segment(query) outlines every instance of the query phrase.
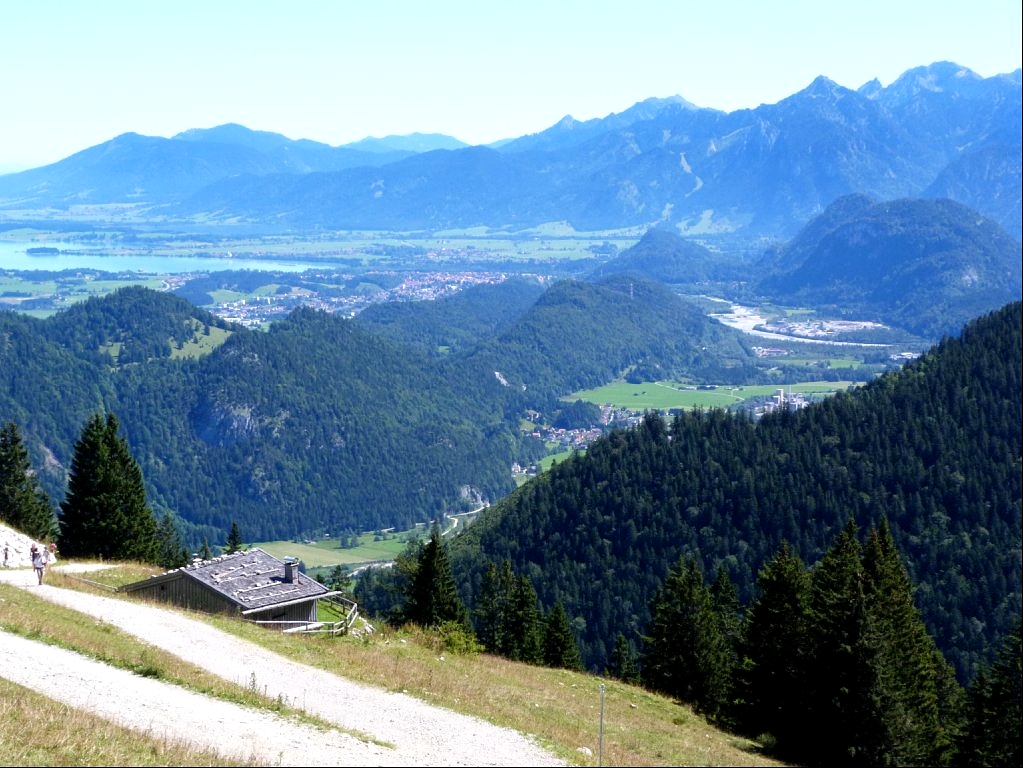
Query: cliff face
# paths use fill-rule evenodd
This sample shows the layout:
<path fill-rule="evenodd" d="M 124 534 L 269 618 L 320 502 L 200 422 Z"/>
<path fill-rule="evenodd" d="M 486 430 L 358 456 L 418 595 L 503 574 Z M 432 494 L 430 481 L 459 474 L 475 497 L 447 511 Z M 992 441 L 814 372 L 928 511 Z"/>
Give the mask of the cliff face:
<path fill-rule="evenodd" d="M 7 563 L 9 568 L 31 567 L 32 563 L 30 555 L 30 550 L 33 545 L 40 545 L 40 543 L 29 537 L 4 524 L 0 523 L 0 546 L 8 549 L 8 558 Z"/>

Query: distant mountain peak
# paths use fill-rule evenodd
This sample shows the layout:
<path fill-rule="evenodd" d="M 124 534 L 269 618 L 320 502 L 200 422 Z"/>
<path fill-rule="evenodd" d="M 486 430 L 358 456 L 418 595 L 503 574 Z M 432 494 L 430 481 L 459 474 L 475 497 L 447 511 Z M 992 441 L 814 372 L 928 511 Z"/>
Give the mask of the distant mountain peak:
<path fill-rule="evenodd" d="M 951 62 L 944 61 L 908 70 L 904 73 L 885 90 L 904 99 L 924 93 L 960 93 L 964 91 L 972 91 L 974 86 L 982 82 L 983 78 L 968 68 Z"/>
<path fill-rule="evenodd" d="M 448 135 L 433 133 L 420 133 L 416 132 L 404 135 L 389 135 L 382 138 L 368 137 L 356 142 L 344 145 L 348 149 L 379 153 L 401 151 L 419 153 L 440 149 L 453 150 L 465 148 L 469 145 Z"/>
<path fill-rule="evenodd" d="M 811 84 L 802 93 L 813 96 L 834 95 L 836 92 L 848 90 L 829 78 L 823 75 L 815 78 Z"/>
<path fill-rule="evenodd" d="M 237 123 L 228 123 L 206 129 L 195 128 L 184 131 L 173 136 L 172 140 L 195 141 L 209 141 L 250 146 L 276 146 L 287 143 L 292 140 L 280 133 L 254 130 Z"/>

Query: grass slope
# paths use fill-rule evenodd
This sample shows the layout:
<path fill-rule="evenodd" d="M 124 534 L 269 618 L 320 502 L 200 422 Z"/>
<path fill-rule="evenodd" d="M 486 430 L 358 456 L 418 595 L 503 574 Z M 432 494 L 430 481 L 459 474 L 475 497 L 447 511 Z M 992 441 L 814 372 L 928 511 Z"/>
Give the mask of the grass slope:
<path fill-rule="evenodd" d="M 573 765 L 670 765 L 780 765 L 758 753 L 756 745 L 712 728 L 689 708 L 643 689 L 587 674 L 528 666 L 485 654 L 455 656 L 444 648 L 442 637 L 410 628 L 395 630 L 380 624 L 373 633 L 332 639 L 277 634 L 233 618 L 192 616 L 305 664 L 343 673 L 348 678 L 392 690 L 400 690 L 438 705 L 534 735 L 551 750 Z M 61 708 L 0 680 L 4 716 L 0 721 L 0 743 L 20 745 L 16 754 L 8 751 L 4 758 L 27 765 L 141 764 L 185 765 L 217 763 L 210 755 L 173 751 L 145 735 L 92 726 L 87 712 L 55 716 Z M 143 661 L 146 674 L 229 700 L 250 696 L 250 703 L 273 709 L 277 705 L 235 685 L 212 680 L 204 673 L 119 631 L 83 620 L 81 615 L 13 587 L 0 585 L 0 604 L 4 605 L 0 628 L 46 642 L 57 643 L 132 670 Z M 109 587 L 143 578 L 152 569 L 123 563 L 89 575 L 90 582 L 53 571 L 48 583 L 69 589 L 109 591 Z M 149 750 L 157 759 L 143 758 Z"/>

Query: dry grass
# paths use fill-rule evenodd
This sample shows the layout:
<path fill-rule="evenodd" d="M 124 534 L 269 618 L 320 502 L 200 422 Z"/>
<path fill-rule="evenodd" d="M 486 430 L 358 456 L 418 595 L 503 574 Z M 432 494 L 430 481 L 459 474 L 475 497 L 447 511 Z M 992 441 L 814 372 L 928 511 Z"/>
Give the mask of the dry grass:
<path fill-rule="evenodd" d="M 239 620 L 191 614 L 222 629 L 300 662 L 343 674 L 347 678 L 410 694 L 433 703 L 535 736 L 540 743 L 572 764 L 619 766 L 768 766 L 781 764 L 760 754 L 755 743 L 718 731 L 690 709 L 641 688 L 587 674 L 529 666 L 485 654 L 452 656 L 438 636 L 412 629 L 397 630 L 380 625 L 372 632 L 339 638 L 281 635 Z M 217 680 L 205 672 L 145 646 L 120 632 L 103 631 L 118 638 L 115 644 L 107 637 L 97 638 L 77 613 L 34 599 L 34 606 L 10 614 L 6 601 L 0 624 L 31 636 L 47 627 L 67 645 L 129 668 L 139 664 L 158 666 L 162 679 L 225 698 L 256 694 L 223 682 L 229 690 L 217 691 Z M 143 578 L 153 571 L 134 565 L 89 574 L 89 579 L 101 584 L 124 583 Z M 104 589 L 54 572 L 50 584 L 80 589 Z M 0 600 L 27 599 L 25 591 L 0 586 Z M 37 757 L 25 764 L 70 764 L 64 755 L 51 761 Z M 176 764 L 154 745 L 162 764 Z M 112 760 L 105 764 L 136 764 L 136 760 Z M 260 705 L 276 709 L 277 703 L 263 699 Z"/>
<path fill-rule="evenodd" d="M 71 708 L 0 677 L 0 744 L 3 750 L 3 765 L 48 766 L 109 766 L 120 765 L 143 766 L 219 766 L 240 765 L 236 760 L 229 761 L 218 755 L 147 734 L 129 730 L 86 712 Z"/>

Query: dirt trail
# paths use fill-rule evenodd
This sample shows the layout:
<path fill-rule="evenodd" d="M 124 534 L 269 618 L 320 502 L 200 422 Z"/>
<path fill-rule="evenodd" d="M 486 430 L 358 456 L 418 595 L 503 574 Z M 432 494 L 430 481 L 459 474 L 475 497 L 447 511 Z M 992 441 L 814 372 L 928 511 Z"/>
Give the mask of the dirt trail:
<path fill-rule="evenodd" d="M 169 684 L 124 672 L 74 653 L 0 631 L 0 675 L 74 707 L 86 709 L 118 723 L 213 750 L 232 759 L 256 758 L 275 765 L 428 766 L 549 766 L 566 764 L 523 734 L 425 703 L 413 697 L 366 686 L 325 671 L 301 665 L 172 610 L 38 584 L 31 569 L 0 570 L 0 579 L 115 626 L 226 679 L 286 702 L 289 707 L 313 714 L 350 732 L 326 731 L 278 715 L 204 697 Z"/>

